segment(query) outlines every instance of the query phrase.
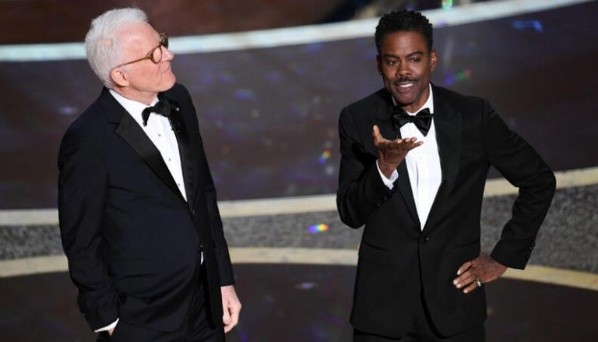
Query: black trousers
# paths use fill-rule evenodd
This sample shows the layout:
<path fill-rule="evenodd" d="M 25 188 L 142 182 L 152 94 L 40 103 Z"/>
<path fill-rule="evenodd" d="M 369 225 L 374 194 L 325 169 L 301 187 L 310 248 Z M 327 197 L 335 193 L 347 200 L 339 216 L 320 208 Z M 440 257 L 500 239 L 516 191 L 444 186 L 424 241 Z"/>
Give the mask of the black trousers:
<path fill-rule="evenodd" d="M 177 330 L 170 332 L 161 332 L 132 325 L 120 319 L 111 337 L 107 332 L 103 332 L 98 335 L 97 341 L 108 342 L 129 342 L 133 341 L 138 342 L 168 342 L 172 341 L 183 342 L 225 342 L 224 329 L 221 327 L 213 329 L 208 322 L 206 303 L 206 297 L 204 289 L 205 276 L 202 271 L 203 266 L 198 273 L 198 285 L 194 291 L 188 315 L 188 321 L 184 323 Z"/>
<path fill-rule="evenodd" d="M 485 342 L 485 324 L 483 323 L 471 329 L 452 336 L 445 337 L 440 335 L 436 330 L 432 324 L 424 304 L 422 297 L 415 310 L 415 320 L 413 325 L 409 331 L 403 336 L 398 338 L 394 338 L 370 333 L 357 330 L 354 330 L 353 339 L 354 342 L 440 342 Z"/>

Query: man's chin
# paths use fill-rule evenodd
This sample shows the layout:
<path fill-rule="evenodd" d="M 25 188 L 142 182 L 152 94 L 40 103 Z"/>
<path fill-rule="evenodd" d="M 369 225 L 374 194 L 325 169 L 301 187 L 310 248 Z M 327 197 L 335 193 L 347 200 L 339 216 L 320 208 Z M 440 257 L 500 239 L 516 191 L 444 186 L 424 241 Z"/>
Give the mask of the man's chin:
<path fill-rule="evenodd" d="M 169 81 L 164 83 L 164 85 L 161 90 L 161 92 L 171 89 L 175 84 L 176 82 L 176 77 L 173 75 Z"/>
<path fill-rule="evenodd" d="M 414 102 L 415 99 L 411 96 L 406 96 L 403 94 L 398 94 L 393 92 L 393 96 L 395 100 L 399 106 L 404 107 L 409 105 Z"/>

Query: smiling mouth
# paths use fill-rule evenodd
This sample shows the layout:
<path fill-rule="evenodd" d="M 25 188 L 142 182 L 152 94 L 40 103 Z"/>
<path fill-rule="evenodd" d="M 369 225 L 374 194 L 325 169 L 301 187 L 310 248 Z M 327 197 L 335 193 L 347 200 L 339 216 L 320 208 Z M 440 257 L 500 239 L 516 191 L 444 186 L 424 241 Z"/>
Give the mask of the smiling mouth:
<path fill-rule="evenodd" d="M 395 82 L 394 85 L 398 92 L 406 92 L 410 91 L 413 87 L 415 83 L 415 81 L 410 81 L 412 80 L 408 81 L 403 81 Z"/>

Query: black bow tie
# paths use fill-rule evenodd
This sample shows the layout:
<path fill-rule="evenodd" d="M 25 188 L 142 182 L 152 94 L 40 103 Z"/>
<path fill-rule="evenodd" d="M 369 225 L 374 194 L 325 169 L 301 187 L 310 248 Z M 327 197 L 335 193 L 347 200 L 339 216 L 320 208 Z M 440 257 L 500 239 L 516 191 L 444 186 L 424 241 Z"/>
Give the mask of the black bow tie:
<path fill-rule="evenodd" d="M 142 113 L 143 125 L 147 127 L 147 122 L 151 113 L 157 113 L 166 117 L 170 119 L 171 108 L 169 100 L 164 98 L 160 98 L 158 102 L 154 106 L 146 107 Z"/>
<path fill-rule="evenodd" d="M 407 123 L 414 123 L 423 135 L 426 136 L 430 128 L 432 120 L 432 115 L 427 107 L 420 111 L 415 115 L 410 115 L 405 112 L 405 110 L 399 107 L 396 107 L 393 116 L 393 122 L 395 130 L 399 130 L 401 127 Z"/>

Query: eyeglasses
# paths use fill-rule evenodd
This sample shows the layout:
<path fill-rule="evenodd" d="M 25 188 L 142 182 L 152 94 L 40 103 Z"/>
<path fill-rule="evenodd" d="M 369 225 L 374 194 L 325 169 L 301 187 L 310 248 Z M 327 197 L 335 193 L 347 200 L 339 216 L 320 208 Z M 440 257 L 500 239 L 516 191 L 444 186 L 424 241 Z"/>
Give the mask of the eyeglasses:
<path fill-rule="evenodd" d="M 135 63 L 146 60 L 149 60 L 156 64 L 160 63 L 162 59 L 163 54 L 162 47 L 167 48 L 169 44 L 168 37 L 165 33 L 160 33 L 160 40 L 159 44 L 150 51 L 146 56 L 132 61 L 117 65 L 115 68 Z"/>

